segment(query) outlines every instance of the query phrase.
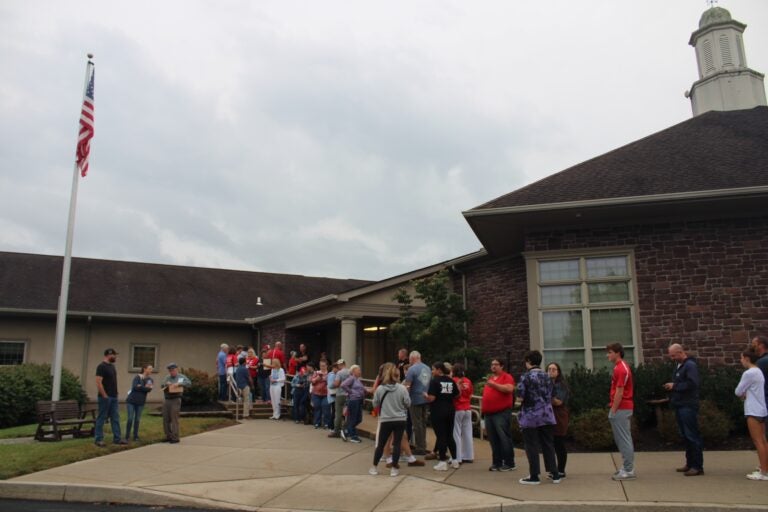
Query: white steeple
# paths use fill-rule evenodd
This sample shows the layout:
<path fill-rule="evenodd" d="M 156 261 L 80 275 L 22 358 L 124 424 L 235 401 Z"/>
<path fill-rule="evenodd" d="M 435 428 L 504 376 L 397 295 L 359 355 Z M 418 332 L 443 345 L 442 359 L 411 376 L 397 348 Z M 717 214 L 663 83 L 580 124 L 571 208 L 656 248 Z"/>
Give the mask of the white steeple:
<path fill-rule="evenodd" d="M 699 29 L 692 33 L 689 44 L 695 47 L 700 79 L 693 83 L 690 92 L 686 92 L 686 96 L 690 97 L 694 116 L 713 110 L 722 111 L 748 109 L 761 105 L 766 105 L 766 95 L 763 81 L 764 75 L 747 67 L 742 35 L 747 25 L 732 19 L 727 9 L 719 7 L 711 7 L 702 14 L 699 24 Z"/>

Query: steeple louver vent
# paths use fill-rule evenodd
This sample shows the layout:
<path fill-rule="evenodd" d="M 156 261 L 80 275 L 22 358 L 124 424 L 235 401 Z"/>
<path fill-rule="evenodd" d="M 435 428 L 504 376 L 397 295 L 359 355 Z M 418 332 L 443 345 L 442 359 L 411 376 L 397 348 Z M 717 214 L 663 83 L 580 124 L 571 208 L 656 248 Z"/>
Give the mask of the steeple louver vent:
<path fill-rule="evenodd" d="M 719 40 L 721 56 L 723 66 L 732 66 L 733 64 L 731 54 L 731 50 L 727 36 L 723 34 L 724 35 L 720 35 Z"/>

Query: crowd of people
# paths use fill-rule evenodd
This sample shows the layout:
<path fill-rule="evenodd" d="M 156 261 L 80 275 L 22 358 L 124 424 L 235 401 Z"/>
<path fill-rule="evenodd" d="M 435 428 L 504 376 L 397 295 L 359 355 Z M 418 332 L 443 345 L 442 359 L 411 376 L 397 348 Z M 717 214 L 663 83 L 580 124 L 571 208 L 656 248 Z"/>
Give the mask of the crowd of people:
<path fill-rule="evenodd" d="M 222 345 L 219 355 L 220 400 L 230 399 L 231 382 L 249 401 L 253 398 L 273 405 L 272 419 L 279 419 L 283 386 L 290 386 L 292 420 L 328 431 L 326 436 L 360 444 L 357 428 L 362 421 L 365 396 L 372 396 L 373 413 L 378 419 L 373 464 L 368 473 L 376 475 L 383 457 L 392 477 L 398 474 L 402 459 L 410 466 L 426 466 L 426 460 L 435 460 L 434 471 L 446 471 L 474 461 L 472 403 L 474 386 L 461 363 L 436 362 L 429 366 L 423 362 L 418 351 L 399 350 L 396 362 L 382 364 L 371 388 L 364 386 L 359 365 L 348 366 L 342 358 L 332 363 L 323 354 L 317 363 L 313 362 L 304 344 L 286 360 L 279 341 L 274 347 L 265 346 L 258 358 L 252 349 Z M 566 478 L 570 390 L 560 364 L 552 362 L 542 369 L 542 353 L 534 350 L 524 355 L 525 372 L 517 380 L 505 370 L 503 361 L 494 358 L 483 389 L 480 412 L 492 453 L 490 472 L 505 472 L 517 469 L 511 423 L 515 404 L 519 402 L 518 420 L 528 464 L 528 475 L 518 480 L 521 485 L 539 485 L 543 476 L 556 485 Z M 685 464 L 676 470 L 686 476 L 704 475 L 703 444 L 698 426 L 700 378 L 696 361 L 679 343 L 668 347 L 668 356 L 676 364 L 673 378 L 665 385 L 685 446 Z M 743 399 L 747 426 L 758 453 L 758 468 L 746 476 L 752 480 L 768 480 L 768 444 L 766 440 L 766 374 L 768 370 L 768 337 L 756 336 L 740 358 L 745 371 L 734 394 Z M 621 466 L 611 477 L 618 481 L 636 479 L 631 423 L 634 407 L 634 378 L 620 343 L 606 345 L 606 358 L 613 366 L 608 402 L 608 420 L 622 460 Z M 426 432 L 428 421 L 434 432 L 436 443 L 428 450 Z M 540 457 L 545 461 L 542 472 Z"/>

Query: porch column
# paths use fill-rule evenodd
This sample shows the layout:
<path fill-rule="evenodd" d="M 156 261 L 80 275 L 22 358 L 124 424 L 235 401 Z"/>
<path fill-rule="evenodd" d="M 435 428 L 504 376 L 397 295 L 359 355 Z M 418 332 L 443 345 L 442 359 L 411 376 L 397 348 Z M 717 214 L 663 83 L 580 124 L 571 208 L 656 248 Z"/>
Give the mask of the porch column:
<path fill-rule="evenodd" d="M 341 324 L 341 358 L 345 360 L 348 367 L 356 363 L 357 341 L 357 320 L 353 318 L 345 317 L 340 318 Z"/>

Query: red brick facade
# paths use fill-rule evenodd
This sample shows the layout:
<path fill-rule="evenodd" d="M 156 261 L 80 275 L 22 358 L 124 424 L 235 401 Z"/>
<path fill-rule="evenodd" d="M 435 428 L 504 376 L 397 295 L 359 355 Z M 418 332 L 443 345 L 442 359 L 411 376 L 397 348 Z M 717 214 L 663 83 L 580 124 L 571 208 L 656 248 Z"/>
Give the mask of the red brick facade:
<path fill-rule="evenodd" d="M 644 361 L 661 360 L 668 345 L 673 342 L 682 342 L 702 361 L 711 364 L 737 364 L 740 352 L 748 342 L 750 335 L 756 332 L 768 333 L 768 217 L 749 218 L 549 232 L 529 235 L 526 240 L 525 251 L 539 251 L 628 246 L 634 249 L 640 333 Z M 476 319 L 470 330 L 470 342 L 482 347 L 487 356 L 505 357 L 510 350 L 514 369 L 529 344 L 526 279 L 523 258 L 513 258 L 466 270 L 468 299 L 468 307 L 475 311 Z"/>

